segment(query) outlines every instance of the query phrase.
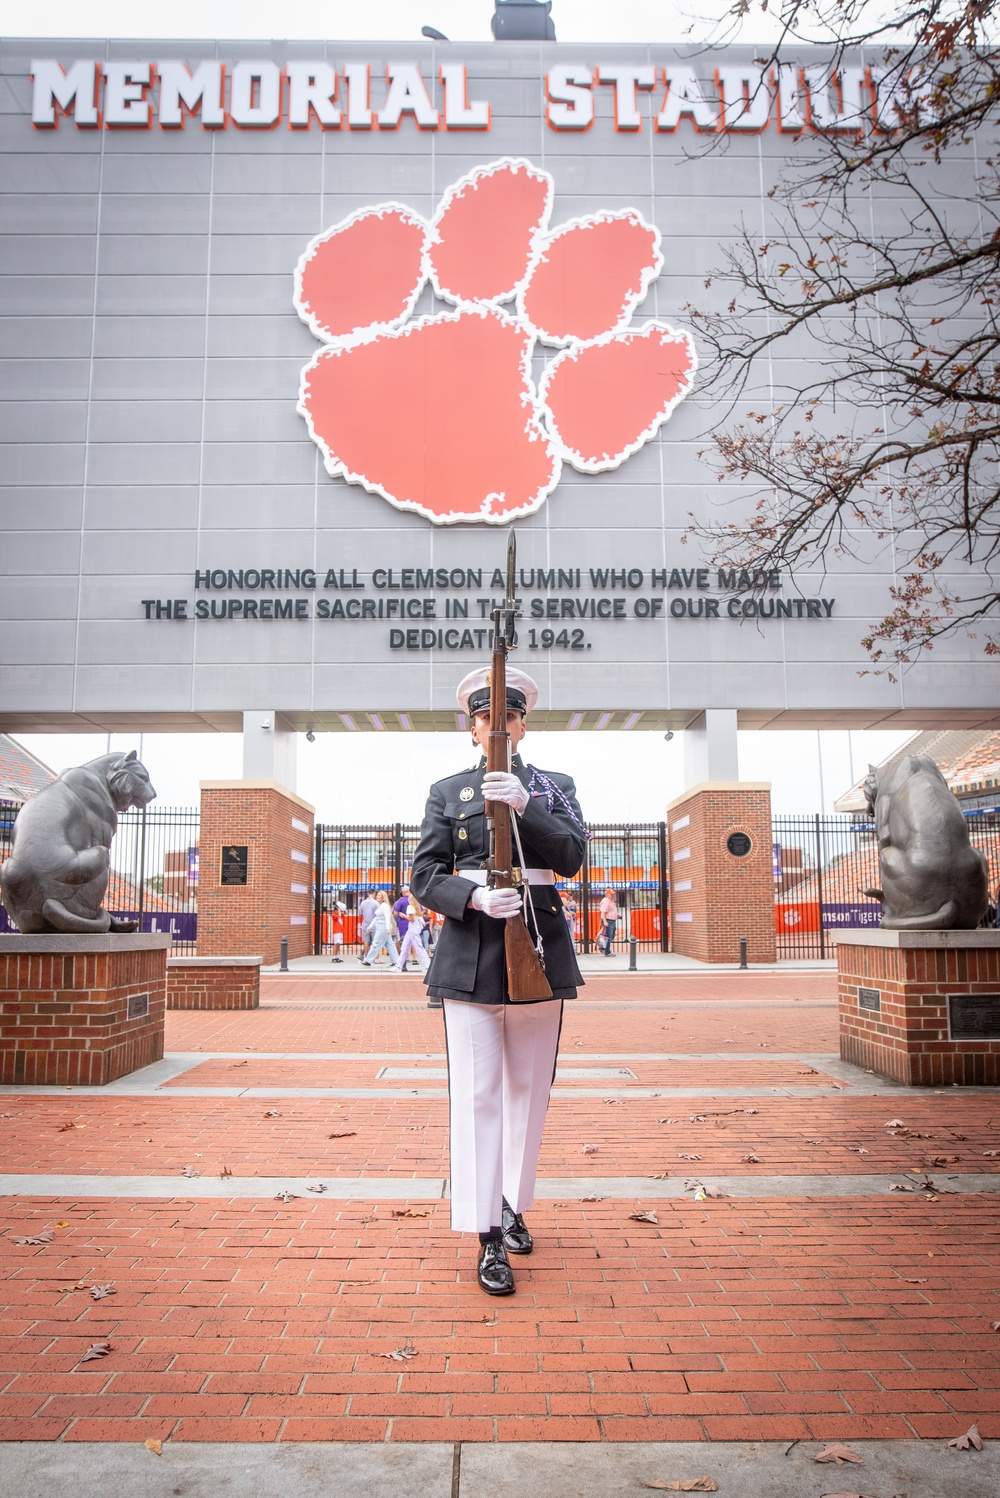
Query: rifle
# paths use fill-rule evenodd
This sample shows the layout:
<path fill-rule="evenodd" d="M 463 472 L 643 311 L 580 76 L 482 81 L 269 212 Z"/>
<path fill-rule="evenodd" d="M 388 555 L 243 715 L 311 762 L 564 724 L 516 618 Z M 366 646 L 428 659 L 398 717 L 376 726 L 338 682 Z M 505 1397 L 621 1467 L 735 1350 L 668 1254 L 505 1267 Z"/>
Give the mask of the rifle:
<path fill-rule="evenodd" d="M 513 531 L 508 539 L 506 593 L 502 607 L 491 612 L 493 627 L 490 677 L 490 731 L 487 750 L 487 771 L 509 772 L 511 767 L 510 743 L 506 727 L 506 659 L 508 651 L 515 648 L 515 621 L 517 614 L 515 597 L 516 544 Z M 541 937 L 535 921 L 537 944 L 531 939 L 523 909 L 518 915 L 505 921 L 505 955 L 509 996 L 512 1001 L 530 1001 L 552 998 L 552 991 L 544 972 Z M 488 883 L 495 888 L 521 887 L 524 899 L 531 900 L 524 872 L 513 860 L 512 833 L 514 810 L 504 803 L 486 801 L 485 809 L 489 834 Z"/>

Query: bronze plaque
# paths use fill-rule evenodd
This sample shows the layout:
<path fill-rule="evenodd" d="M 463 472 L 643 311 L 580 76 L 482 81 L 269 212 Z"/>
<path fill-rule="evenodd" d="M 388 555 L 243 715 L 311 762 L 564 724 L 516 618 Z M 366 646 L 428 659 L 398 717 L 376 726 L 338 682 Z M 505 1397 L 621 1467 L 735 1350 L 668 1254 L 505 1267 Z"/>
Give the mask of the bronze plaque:
<path fill-rule="evenodd" d="M 225 886 L 245 886 L 248 882 L 248 845 L 223 845 L 221 859 L 220 885 Z"/>
<path fill-rule="evenodd" d="M 961 994 L 947 996 L 950 1038 L 954 1040 L 985 1040 L 1000 1039 L 1000 994 Z"/>
<path fill-rule="evenodd" d="M 880 991 L 871 988 L 858 986 L 858 1003 L 860 1009 L 876 1012 L 880 1012 Z"/>
<path fill-rule="evenodd" d="M 727 837 L 726 846 L 731 855 L 738 857 L 746 856 L 752 850 L 752 840 L 749 835 L 744 832 L 733 832 Z"/>
<path fill-rule="evenodd" d="M 130 995 L 127 1002 L 127 1016 L 129 1020 L 148 1016 L 149 1010 L 149 993 Z"/>

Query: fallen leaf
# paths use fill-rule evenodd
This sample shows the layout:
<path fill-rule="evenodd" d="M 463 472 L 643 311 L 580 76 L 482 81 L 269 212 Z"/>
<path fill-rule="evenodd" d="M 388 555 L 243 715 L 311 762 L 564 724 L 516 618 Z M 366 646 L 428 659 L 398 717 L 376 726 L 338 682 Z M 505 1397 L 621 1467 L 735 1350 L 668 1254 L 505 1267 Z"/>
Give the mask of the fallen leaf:
<path fill-rule="evenodd" d="M 1000 1320 L 991 1323 L 991 1331 L 997 1332 L 1000 1331 Z"/>
<path fill-rule="evenodd" d="M 798 1069 L 797 1074 L 802 1075 L 819 1075 L 817 1069 L 809 1067 L 811 1068 Z"/>
<path fill-rule="evenodd" d="M 67 1293 L 82 1289 L 87 1288 L 85 1281 L 79 1280 L 73 1284 L 55 1287 L 60 1293 Z"/>
<path fill-rule="evenodd" d="M 835 1462 L 838 1466 L 847 1463 L 863 1464 L 863 1457 L 850 1447 L 839 1443 L 834 1443 L 827 1446 L 812 1459 L 817 1463 Z"/>
<path fill-rule="evenodd" d="M 893 1119 L 886 1122 L 885 1127 L 893 1129 L 907 1127 L 902 1119 Z"/>
<path fill-rule="evenodd" d="M 761 1163 L 760 1158 L 756 1154 L 750 1153 L 741 1157 L 741 1163 Z"/>
<path fill-rule="evenodd" d="M 219 1178 L 224 1179 L 232 1177 L 232 1171 L 228 1166 L 224 1166 L 219 1172 Z"/>
<path fill-rule="evenodd" d="M 430 1216 L 429 1211 L 416 1211 L 407 1207 L 406 1209 L 393 1209 L 391 1216 L 398 1218 L 425 1218 Z"/>
<path fill-rule="evenodd" d="M 915 1189 L 911 1184 L 905 1183 L 892 1183 L 889 1188 L 890 1192 L 911 1192 Z"/>
<path fill-rule="evenodd" d="M 658 1226 L 658 1219 L 653 1211 L 644 1212 L 634 1213 L 629 1215 L 629 1220 L 651 1223 Z"/>
<path fill-rule="evenodd" d="M 691 1115 L 690 1121 L 691 1123 L 705 1122 L 707 1115 L 701 1114 Z"/>
<path fill-rule="evenodd" d="M 268 1110 L 261 1116 L 264 1118 L 271 1118 L 280 1117 L 281 1113 L 277 1110 Z"/>
<path fill-rule="evenodd" d="M 960 1157 L 956 1155 L 947 1156 L 943 1155 L 939 1155 L 930 1158 L 930 1165 L 939 1168 L 943 1168 L 951 1164 L 959 1161 Z"/>
<path fill-rule="evenodd" d="M 117 1293 L 116 1289 L 113 1283 L 109 1283 L 101 1285 L 94 1285 L 90 1286 L 90 1294 L 95 1301 Z"/>
<path fill-rule="evenodd" d="M 681 1122 L 680 1118 L 670 1117 L 659 1119 L 659 1123 L 669 1125 L 676 1124 Z"/>
<path fill-rule="evenodd" d="M 319 1194 L 326 1192 L 328 1188 L 325 1183 L 320 1182 L 314 1185 L 307 1185 L 306 1189 L 311 1192 Z"/>
<path fill-rule="evenodd" d="M 846 1147 L 847 1151 L 863 1155 L 870 1153 L 869 1149 L 862 1147 Z"/>
<path fill-rule="evenodd" d="M 823 1142 L 822 1140 L 818 1139 L 807 1138 L 805 1141 L 806 1143 L 815 1146 L 820 1146 Z"/>
<path fill-rule="evenodd" d="M 581 1147 L 581 1153 L 590 1154 L 598 1152 L 598 1146 L 591 1144 L 586 1144 Z"/>
<path fill-rule="evenodd" d="M 29 1236 L 14 1237 L 12 1240 L 14 1244 L 34 1246 L 46 1244 L 53 1241 L 54 1233 L 52 1229 L 45 1229 L 37 1234 Z"/>
<path fill-rule="evenodd" d="M 682 1153 L 678 1152 L 677 1158 L 681 1160 L 694 1161 L 700 1160 L 701 1158 L 700 1154 L 694 1153 Z"/>
<path fill-rule="evenodd" d="M 703 1185 L 702 1189 L 706 1197 L 717 1199 L 727 1197 L 728 1193 L 720 1187 L 708 1185 Z"/>
<path fill-rule="evenodd" d="M 926 1277 L 907 1277 L 905 1282 L 913 1284 L 922 1284 L 927 1282 Z"/>
<path fill-rule="evenodd" d="M 660 1173 L 655 1174 L 651 1179 L 660 1180 L 664 1180 L 670 1178 L 670 1171 L 665 1171 Z"/>
<path fill-rule="evenodd" d="M 718 1492 L 718 1484 L 707 1475 L 700 1478 L 679 1480 L 666 1482 L 658 1481 L 642 1484 L 644 1488 L 683 1492 Z"/>
<path fill-rule="evenodd" d="M 112 1344 L 104 1342 L 93 1344 L 79 1361 L 84 1362 L 95 1360 L 105 1357 L 112 1351 Z"/>
<path fill-rule="evenodd" d="M 743 1110 L 745 1115 L 757 1115 L 759 1112 L 759 1110 L 755 1108 L 747 1108 Z"/>
<path fill-rule="evenodd" d="M 354 1137 L 358 1131 L 344 1131 L 342 1132 L 338 1132 L 332 1133 L 327 1136 L 328 1139 L 335 1139 L 349 1137 Z"/>
<path fill-rule="evenodd" d="M 280 1191 L 276 1194 L 275 1199 L 287 1203 L 294 1199 L 297 1199 L 295 1194 L 286 1189 Z"/>
<path fill-rule="evenodd" d="M 193 1178 L 198 1176 L 198 1172 L 191 1166 L 184 1166 L 181 1173 L 183 1177 Z"/>
<path fill-rule="evenodd" d="M 58 1127 L 57 1132 L 63 1132 L 71 1130 L 78 1126 L 73 1122 L 68 1122 L 63 1125 Z"/>
<path fill-rule="evenodd" d="M 983 1443 L 978 1428 L 978 1424 L 974 1423 L 964 1435 L 955 1438 L 948 1442 L 949 1447 L 961 1450 L 967 1450 L 971 1447 L 977 1450 L 982 1450 Z"/>
<path fill-rule="evenodd" d="M 989 1150 L 984 1152 L 983 1153 L 984 1157 L 993 1158 L 1000 1157 L 1000 1151 L 994 1150 Z"/>
<path fill-rule="evenodd" d="M 237 1063 L 233 1063 L 230 1069 L 237 1069 L 248 1065 L 248 1060 L 243 1060 Z"/>
<path fill-rule="evenodd" d="M 157 1455 L 162 1455 L 162 1440 L 155 1438 L 147 1438 L 144 1443 L 146 1449 Z"/>
<path fill-rule="evenodd" d="M 603 1198 L 596 1195 L 581 1196 L 581 1202 L 594 1203 L 601 1201 Z"/>
<path fill-rule="evenodd" d="M 396 1348 L 389 1352 L 384 1352 L 376 1355 L 393 1360 L 403 1362 L 418 1355 L 417 1351 L 408 1340 L 402 1348 Z"/>
<path fill-rule="evenodd" d="M 603 1101 L 605 1105 L 621 1105 L 625 1100 L 618 1098 L 605 1098 Z"/>

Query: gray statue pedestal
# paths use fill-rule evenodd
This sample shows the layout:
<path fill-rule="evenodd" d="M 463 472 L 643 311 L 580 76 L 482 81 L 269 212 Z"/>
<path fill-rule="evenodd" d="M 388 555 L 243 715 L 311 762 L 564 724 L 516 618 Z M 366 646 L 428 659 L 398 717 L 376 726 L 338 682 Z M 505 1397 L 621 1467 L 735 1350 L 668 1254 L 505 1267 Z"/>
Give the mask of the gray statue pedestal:
<path fill-rule="evenodd" d="M 71 935 L 54 934 L 22 935 L 0 934 L 0 1084 L 23 1086 L 53 1085 L 101 1086 L 163 1058 L 167 951 L 171 944 L 170 936 L 146 934 Z"/>
<path fill-rule="evenodd" d="M 1000 1085 L 1000 929 L 928 931 L 869 930 L 838 932 L 837 949 L 841 1057 L 852 1063 L 907 1085 Z"/>

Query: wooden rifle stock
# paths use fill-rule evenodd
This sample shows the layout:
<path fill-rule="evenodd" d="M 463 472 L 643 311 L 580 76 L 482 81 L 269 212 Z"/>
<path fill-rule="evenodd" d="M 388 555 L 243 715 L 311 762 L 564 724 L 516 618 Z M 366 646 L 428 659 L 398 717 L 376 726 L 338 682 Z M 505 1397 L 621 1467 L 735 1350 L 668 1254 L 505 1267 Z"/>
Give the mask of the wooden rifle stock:
<path fill-rule="evenodd" d="M 490 732 L 487 750 L 487 771 L 510 772 L 510 744 L 506 726 L 506 655 L 513 642 L 514 623 L 515 541 L 512 533 L 508 545 L 507 568 L 507 595 L 503 610 L 494 610 L 491 616 L 494 625 L 490 679 Z M 552 991 L 527 925 L 523 910 L 516 916 L 505 921 L 505 953 L 509 998 L 514 1002 L 550 999 Z M 515 882 L 511 820 L 516 813 L 505 803 L 487 802 L 485 808 L 491 831 L 490 883 L 496 888 L 510 888 L 519 882 L 525 871 L 519 871 L 519 879 Z"/>

